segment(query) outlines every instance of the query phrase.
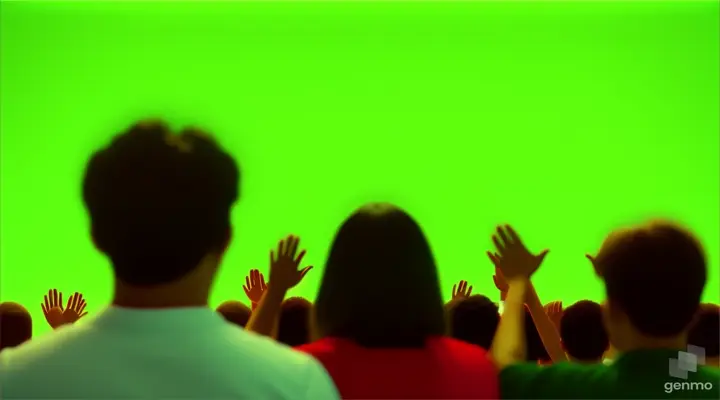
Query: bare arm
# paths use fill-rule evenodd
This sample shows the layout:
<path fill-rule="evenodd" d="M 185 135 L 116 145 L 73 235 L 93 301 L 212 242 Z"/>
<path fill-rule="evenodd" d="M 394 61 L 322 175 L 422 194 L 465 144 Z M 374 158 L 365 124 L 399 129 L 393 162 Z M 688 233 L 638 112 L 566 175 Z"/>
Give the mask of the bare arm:
<path fill-rule="evenodd" d="M 504 304 L 504 311 L 497 330 L 493 339 L 491 350 L 491 355 L 499 370 L 514 363 L 525 361 L 526 355 L 526 348 L 524 331 L 524 304 L 530 284 L 528 280 L 524 279 L 519 279 L 508 282 L 509 287 Z"/>
<path fill-rule="evenodd" d="M 282 304 L 287 291 L 281 288 L 273 290 L 273 286 L 268 286 L 256 308 L 254 307 L 251 317 L 245 329 L 261 335 L 273 337 L 274 335 L 281 310 Z"/>
<path fill-rule="evenodd" d="M 567 356 L 562 348 L 560 336 L 555 326 L 546 313 L 543 306 L 540 301 L 534 286 L 531 283 L 527 294 L 527 304 L 532 317 L 544 346 L 553 363 L 567 361 Z"/>

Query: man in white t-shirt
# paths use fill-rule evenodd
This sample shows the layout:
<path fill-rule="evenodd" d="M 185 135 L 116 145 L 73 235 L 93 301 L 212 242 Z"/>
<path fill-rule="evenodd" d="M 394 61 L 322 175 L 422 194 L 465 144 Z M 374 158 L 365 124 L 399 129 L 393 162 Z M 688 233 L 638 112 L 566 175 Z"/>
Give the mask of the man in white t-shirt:
<path fill-rule="evenodd" d="M 55 398 L 92 399 L 269 399 L 330 400 L 338 399 L 337 391 L 323 367 L 310 357 L 230 324 L 207 306 L 208 296 L 222 257 L 231 237 L 230 212 L 238 196 L 240 175 L 236 162 L 206 135 L 192 129 L 175 136 L 163 123 L 138 123 L 116 138 L 110 146 L 96 153 L 89 162 L 83 182 L 83 199 L 89 212 L 93 242 L 111 261 L 115 277 L 113 302 L 109 308 L 80 323 L 59 329 L 20 347 L 0 353 L 0 389 L 3 399 Z"/>

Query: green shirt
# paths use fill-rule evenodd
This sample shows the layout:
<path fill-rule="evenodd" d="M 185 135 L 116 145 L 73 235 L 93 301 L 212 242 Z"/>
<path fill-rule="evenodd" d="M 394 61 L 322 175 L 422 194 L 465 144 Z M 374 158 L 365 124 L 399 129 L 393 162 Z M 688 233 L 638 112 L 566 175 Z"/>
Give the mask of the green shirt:
<path fill-rule="evenodd" d="M 601 364 L 587 365 L 564 362 L 548 366 L 525 363 L 508 366 L 500 373 L 501 397 L 505 399 L 696 399 L 720 399 L 720 369 L 702 366 L 697 366 L 697 372 L 689 372 L 686 380 L 671 377 L 669 371 L 670 359 L 677 358 L 679 351 L 663 350 L 644 350 L 623 354 L 610 365 Z"/>

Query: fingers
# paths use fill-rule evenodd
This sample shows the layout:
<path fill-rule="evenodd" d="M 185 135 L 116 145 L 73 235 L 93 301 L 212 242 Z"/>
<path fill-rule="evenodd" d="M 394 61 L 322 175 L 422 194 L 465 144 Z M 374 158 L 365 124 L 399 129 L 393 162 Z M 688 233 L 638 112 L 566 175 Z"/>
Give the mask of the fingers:
<path fill-rule="evenodd" d="M 467 296 L 470 297 L 472 292 L 473 288 L 474 287 L 470 286 L 467 293 Z"/>
<path fill-rule="evenodd" d="M 277 254 L 277 259 L 278 259 L 284 256 L 284 250 L 285 242 L 286 241 L 282 240 L 278 243 Z"/>
<path fill-rule="evenodd" d="M 295 262 L 298 266 L 302 261 L 306 253 L 306 250 L 302 250 L 295 260 Z"/>
<path fill-rule="evenodd" d="M 309 266 L 307 267 L 306 267 L 302 270 L 300 275 L 302 280 L 305 276 L 309 271 L 313 269 L 313 266 Z"/>
<path fill-rule="evenodd" d="M 541 263 L 549 252 L 549 249 L 546 249 L 544 250 L 536 256 L 540 263 Z"/>
<path fill-rule="evenodd" d="M 270 265 L 272 265 L 276 263 L 276 257 L 273 251 L 271 249 L 270 254 Z"/>
<path fill-rule="evenodd" d="M 518 245 L 522 245 L 522 242 L 518 235 L 510 225 L 505 225 L 505 229 L 508 237 L 512 244 Z"/>
<path fill-rule="evenodd" d="M 504 245 L 496 235 L 495 234 L 492 238 L 493 243 L 497 251 L 502 254 L 505 250 L 505 246 Z"/>
<path fill-rule="evenodd" d="M 245 285 L 243 285 L 243 288 L 245 293 L 248 298 L 250 297 L 250 293 L 249 288 Z"/>
<path fill-rule="evenodd" d="M 251 284 L 249 275 L 245 277 L 246 281 L 246 282 L 244 286 L 242 287 L 246 288 L 250 288 L 251 286 Z M 246 291 L 249 289 L 245 289 Z"/>
<path fill-rule="evenodd" d="M 41 307 L 44 315 L 47 315 L 47 310 L 48 310 L 43 302 L 42 304 L 41 302 Z"/>
<path fill-rule="evenodd" d="M 81 318 L 87 315 L 89 313 L 86 312 L 82 314 L 78 317 Z"/>
<path fill-rule="evenodd" d="M 453 287 L 452 292 L 452 296 L 453 298 L 456 297 L 457 293 L 457 284 L 454 284 Z"/>
<path fill-rule="evenodd" d="M 289 245 L 288 257 L 295 257 L 299 244 L 299 237 L 293 236 L 292 235 L 288 237 Z"/>
<path fill-rule="evenodd" d="M 72 303 L 74 299 L 74 295 L 71 295 L 68 299 L 67 303 L 65 308 L 68 309 L 72 309 Z"/>
<path fill-rule="evenodd" d="M 51 303 L 47 295 L 45 295 L 44 298 L 44 308 L 45 310 L 49 310 L 51 307 Z"/>
<path fill-rule="evenodd" d="M 52 296 L 53 306 L 62 306 L 62 299 L 58 297 L 58 293 L 56 289 L 53 289 L 52 292 Z"/>
<path fill-rule="evenodd" d="M 489 251 L 486 253 L 491 261 L 495 266 L 496 268 L 496 272 L 498 269 L 499 261 L 495 255 Z"/>
<path fill-rule="evenodd" d="M 265 283 L 264 275 L 261 273 L 259 273 L 260 287 L 264 289 L 266 286 L 266 281 Z"/>
<path fill-rule="evenodd" d="M 83 313 L 86 307 L 86 304 L 84 300 L 83 300 L 79 306 L 77 313 L 82 317 L 82 316 L 86 314 L 87 313 L 83 314 Z"/>
<path fill-rule="evenodd" d="M 507 232 L 505 227 L 499 226 L 497 229 L 497 234 L 502 241 L 504 247 L 508 247 L 513 244 L 513 242 L 510 237 L 509 233 Z"/>

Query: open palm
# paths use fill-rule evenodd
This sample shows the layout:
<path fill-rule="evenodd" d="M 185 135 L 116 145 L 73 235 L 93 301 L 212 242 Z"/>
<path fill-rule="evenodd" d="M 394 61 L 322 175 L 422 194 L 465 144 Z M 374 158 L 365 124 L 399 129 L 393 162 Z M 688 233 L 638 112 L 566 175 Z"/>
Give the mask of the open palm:
<path fill-rule="evenodd" d="M 522 242 L 517 234 L 510 225 L 506 225 L 497 228 L 496 232 L 492 239 L 497 251 L 496 253 L 487 253 L 492 262 L 502 273 L 506 280 L 519 279 L 527 279 L 538 269 L 549 251 L 545 250 L 536 255 L 531 253 Z"/>
<path fill-rule="evenodd" d="M 301 269 L 299 267 L 306 252 L 304 249 L 298 253 L 299 238 L 291 235 L 279 242 L 276 252 L 271 251 L 270 256 L 270 279 L 273 288 L 277 287 L 278 289 L 287 290 L 297 285 L 313 267 L 309 266 Z"/>

